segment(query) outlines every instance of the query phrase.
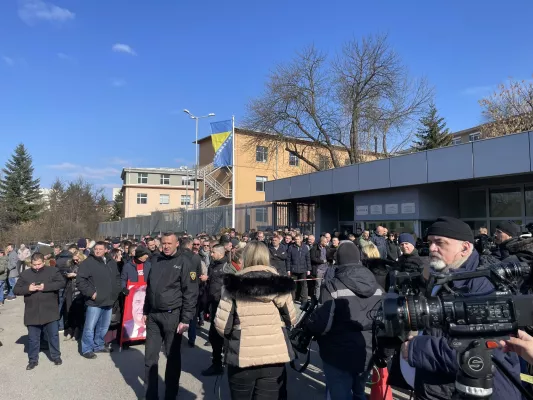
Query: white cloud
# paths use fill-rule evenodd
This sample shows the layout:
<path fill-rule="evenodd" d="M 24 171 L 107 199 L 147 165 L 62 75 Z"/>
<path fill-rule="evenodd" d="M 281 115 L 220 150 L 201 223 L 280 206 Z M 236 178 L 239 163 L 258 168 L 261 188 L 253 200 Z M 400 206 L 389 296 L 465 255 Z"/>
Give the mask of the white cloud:
<path fill-rule="evenodd" d="M 73 20 L 75 18 L 75 14 L 69 10 L 41 0 L 19 0 L 18 14 L 20 19 L 28 25 L 32 25 L 39 21 L 43 21 L 59 23 L 65 22 L 69 20 Z"/>
<path fill-rule="evenodd" d="M 11 66 L 9 67 L 14 66 L 15 62 L 11 57 L 3 56 L 2 55 L 2 59 L 6 65 Z"/>
<path fill-rule="evenodd" d="M 133 56 L 136 56 L 137 54 L 133 49 L 133 48 L 126 44 L 118 43 L 117 43 L 112 46 L 112 51 L 120 53 L 124 53 L 129 54 Z"/>
<path fill-rule="evenodd" d="M 57 52 L 57 57 L 61 60 L 72 63 L 75 63 L 76 61 L 73 57 L 67 54 L 60 52 L 58 54 Z"/>
<path fill-rule="evenodd" d="M 79 168 L 79 166 L 71 163 L 65 162 L 64 162 L 60 164 L 51 165 L 48 167 L 52 169 L 65 170 L 74 169 Z"/>
<path fill-rule="evenodd" d="M 488 85 L 486 86 L 476 86 L 467 88 L 462 91 L 461 94 L 467 96 L 480 96 L 488 94 L 495 89 L 495 86 L 492 86 Z"/>
<path fill-rule="evenodd" d="M 129 164 L 132 163 L 128 160 L 117 157 L 115 157 L 110 160 L 110 162 L 111 164 L 116 165 L 124 166 Z"/>
<path fill-rule="evenodd" d="M 64 162 L 60 164 L 50 165 L 49 164 L 48 168 L 65 171 L 67 176 L 76 178 L 80 177 L 88 179 L 95 179 L 100 180 L 104 179 L 108 177 L 120 177 L 121 171 L 115 168 L 109 167 L 99 168 L 95 168 L 73 164 L 68 162 Z"/>
<path fill-rule="evenodd" d="M 126 81 L 122 79 L 118 78 L 113 78 L 111 81 L 111 85 L 118 88 L 126 85 Z"/>

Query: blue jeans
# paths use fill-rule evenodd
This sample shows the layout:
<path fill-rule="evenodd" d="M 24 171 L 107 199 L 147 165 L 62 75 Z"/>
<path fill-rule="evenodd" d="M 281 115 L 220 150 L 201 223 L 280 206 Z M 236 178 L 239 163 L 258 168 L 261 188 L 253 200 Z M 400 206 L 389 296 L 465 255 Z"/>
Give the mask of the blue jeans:
<path fill-rule="evenodd" d="M 18 279 L 18 277 L 14 277 L 12 278 L 8 278 L 9 288 L 8 298 L 9 297 L 15 297 L 14 293 L 13 292 L 14 286 L 15 286 Z"/>
<path fill-rule="evenodd" d="M 59 312 L 60 318 L 58 322 L 59 324 L 59 331 L 65 330 L 64 329 L 64 324 L 63 307 L 65 298 L 64 295 L 65 289 L 60 289 L 59 292 Z"/>
<path fill-rule="evenodd" d="M 53 321 L 44 325 L 28 325 L 28 356 L 30 362 L 38 362 L 41 340 L 41 336 L 43 333 L 48 342 L 50 354 L 53 361 L 61 357 L 58 330 L 58 321 Z"/>
<path fill-rule="evenodd" d="M 87 306 L 85 322 L 82 337 L 82 354 L 99 351 L 103 349 L 105 344 L 104 338 L 109 328 L 112 315 L 112 307 L 95 307 Z"/>
<path fill-rule="evenodd" d="M 0 280 L 0 303 L 3 303 L 4 299 L 4 292 L 5 280 Z"/>
<path fill-rule="evenodd" d="M 326 380 L 327 389 L 331 399 L 340 400 L 366 400 L 365 387 L 368 377 L 368 373 L 366 372 L 359 374 L 353 374 L 348 371 L 344 371 L 324 362 L 323 367 Z"/>

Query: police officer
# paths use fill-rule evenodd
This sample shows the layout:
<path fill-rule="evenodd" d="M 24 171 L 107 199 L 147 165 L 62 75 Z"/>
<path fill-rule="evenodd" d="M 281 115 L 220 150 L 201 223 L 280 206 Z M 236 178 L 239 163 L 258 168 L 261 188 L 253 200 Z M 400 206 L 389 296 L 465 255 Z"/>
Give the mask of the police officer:
<path fill-rule="evenodd" d="M 198 294 L 198 282 L 197 271 L 192 265 L 190 257 L 178 253 L 178 239 L 174 233 L 165 233 L 162 238 L 162 253 L 152 259 L 152 266 L 148 277 L 146 297 L 143 313 L 146 325 L 145 368 L 146 400 L 153 400 L 158 399 L 158 368 L 159 352 L 163 343 L 167 360 L 165 376 L 165 400 L 175 400 L 178 393 L 181 370 L 181 344 L 182 334 L 188 330 L 190 321 L 195 317 Z"/>

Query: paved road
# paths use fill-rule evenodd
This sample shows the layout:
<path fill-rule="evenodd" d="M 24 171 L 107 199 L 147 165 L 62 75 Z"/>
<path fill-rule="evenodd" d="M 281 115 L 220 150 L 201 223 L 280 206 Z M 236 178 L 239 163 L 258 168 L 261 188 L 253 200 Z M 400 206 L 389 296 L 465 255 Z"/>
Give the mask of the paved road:
<path fill-rule="evenodd" d="M 143 394 L 144 356 L 144 345 L 136 345 L 122 352 L 116 351 L 109 355 L 101 353 L 96 360 L 86 360 L 78 354 L 78 343 L 70 341 L 60 343 L 63 362 L 63 366 L 54 366 L 44 353 L 40 353 L 40 365 L 32 371 L 25 370 L 28 361 L 25 352 L 25 346 L 27 342 L 27 331 L 23 324 L 23 311 L 24 307 L 22 297 L 0 307 L 0 341 L 4 342 L 0 350 L 0 359 L 2 363 L 2 373 L 0 379 L 0 399 L 25 400 L 29 399 L 50 400 L 64 399 L 119 400 L 140 398 Z M 201 378 L 200 371 L 210 365 L 210 347 L 204 346 L 207 336 L 208 325 L 198 331 L 197 347 L 193 349 L 189 348 L 184 339 L 182 349 L 182 370 L 179 399 L 218 399 L 219 395 L 214 393 L 216 378 Z M 304 375 L 296 373 L 289 368 L 288 387 L 290 399 L 321 400 L 325 398 L 325 390 L 324 379 L 317 353 L 313 352 L 312 358 L 318 365 L 311 365 Z M 220 380 L 220 399 L 229 399 L 227 379 L 224 375 Z M 164 373 L 165 357 L 161 356 L 159 370 L 161 378 Z M 160 394 L 164 393 L 161 380 Z"/>

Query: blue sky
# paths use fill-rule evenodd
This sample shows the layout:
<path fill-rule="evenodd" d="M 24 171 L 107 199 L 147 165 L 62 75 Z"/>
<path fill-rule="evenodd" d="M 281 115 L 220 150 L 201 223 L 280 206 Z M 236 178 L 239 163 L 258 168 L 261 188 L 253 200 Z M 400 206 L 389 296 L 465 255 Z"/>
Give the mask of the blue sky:
<path fill-rule="evenodd" d="M 186 108 L 197 114 L 216 113 L 218 121 L 235 115 L 237 125 L 245 114 L 247 102 L 261 93 L 268 73 L 277 64 L 291 59 L 295 51 L 311 43 L 332 55 L 347 40 L 371 33 L 388 33 L 390 41 L 415 76 L 426 76 L 436 90 L 436 105 L 452 130 L 468 128 L 482 122 L 478 100 L 506 78 L 530 79 L 533 72 L 533 48 L 531 44 L 531 20 L 533 2 L 524 0 L 445 1 L 302 1 L 272 0 L 268 1 L 92 0 L 1 0 L 0 5 L 0 165 L 4 164 L 18 142 L 26 143 L 33 157 L 36 173 L 46 188 L 57 177 L 69 180 L 81 175 L 110 192 L 110 186 L 120 186 L 120 169 L 125 166 L 174 167 L 194 163 L 194 124 L 181 110 Z M 200 136 L 209 134 L 209 124 L 204 120 L 200 125 Z"/>

